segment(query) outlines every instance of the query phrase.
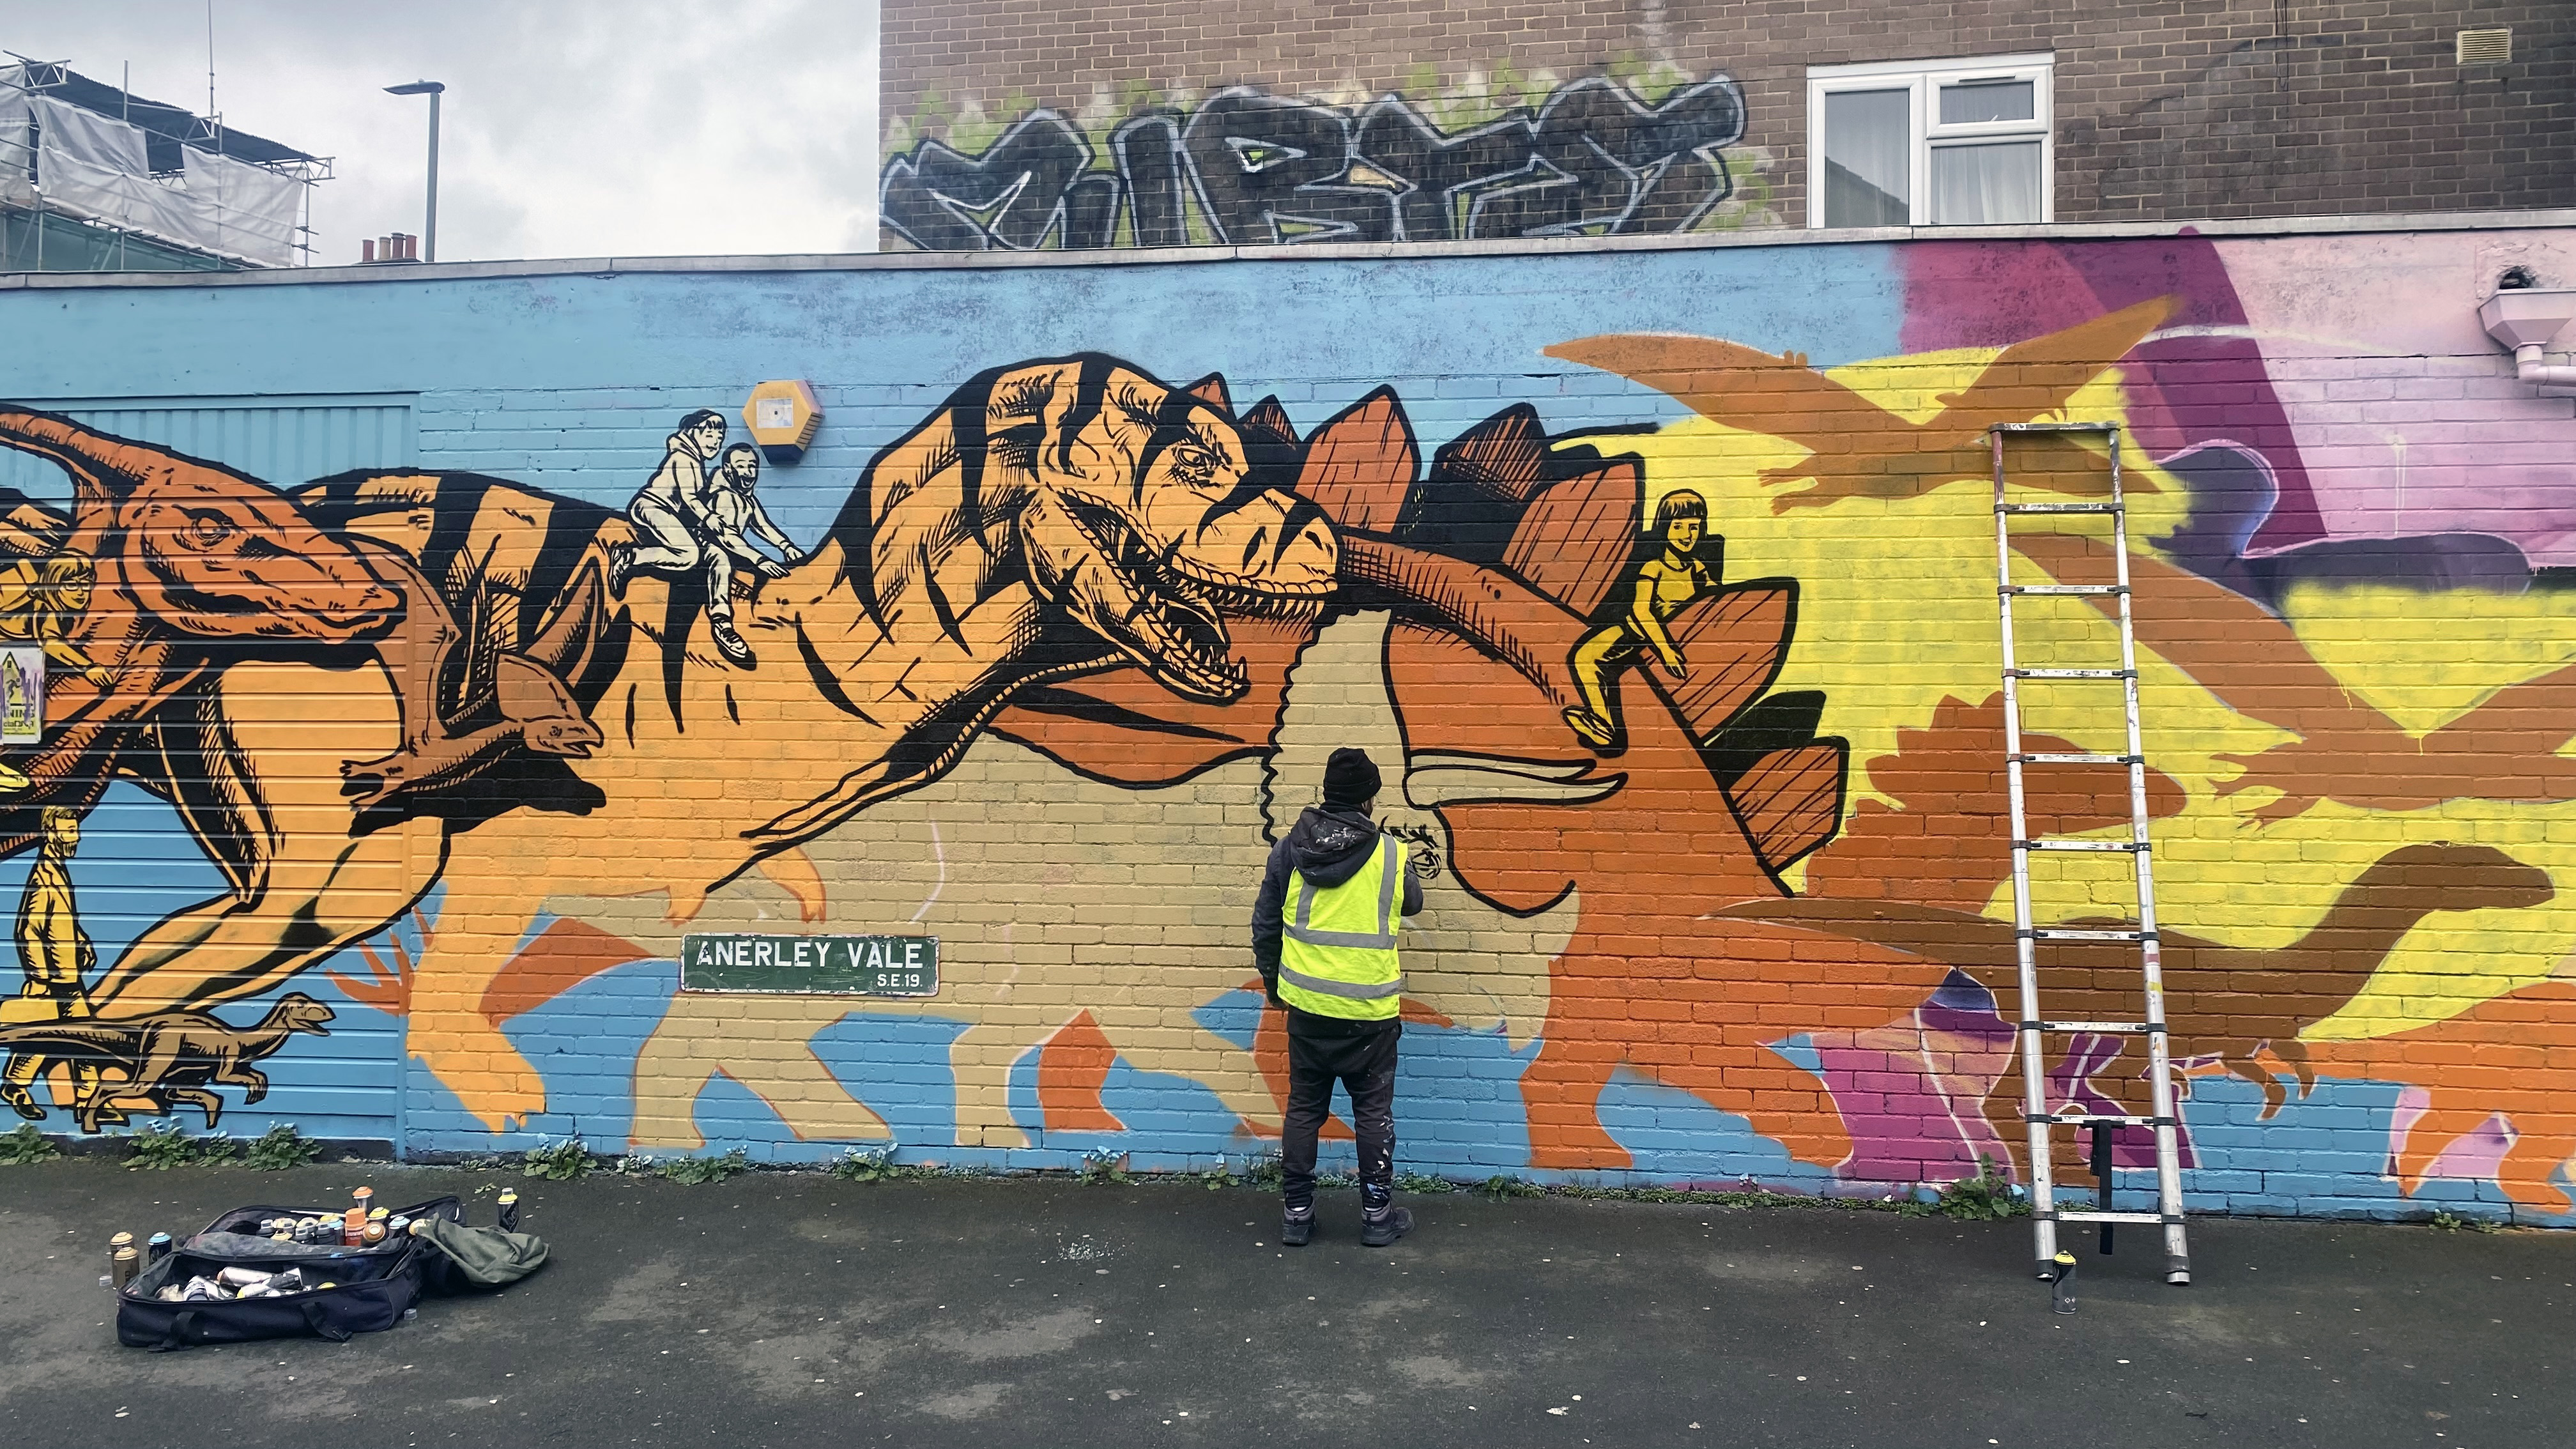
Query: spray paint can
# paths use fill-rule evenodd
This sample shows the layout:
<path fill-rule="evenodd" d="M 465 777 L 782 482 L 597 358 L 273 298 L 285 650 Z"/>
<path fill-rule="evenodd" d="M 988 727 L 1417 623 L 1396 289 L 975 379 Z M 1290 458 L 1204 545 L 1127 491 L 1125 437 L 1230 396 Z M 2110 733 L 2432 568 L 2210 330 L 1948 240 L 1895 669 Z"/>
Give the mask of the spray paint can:
<path fill-rule="evenodd" d="M 169 1255 L 173 1248 L 173 1238 L 168 1232 L 154 1232 L 148 1240 L 146 1250 L 146 1265 L 157 1264 Z"/>
<path fill-rule="evenodd" d="M 111 1277 L 113 1276 L 116 1259 L 120 1254 L 130 1252 L 134 1248 L 135 1240 L 132 1232 L 120 1230 L 111 1236 L 108 1246 L 111 1264 Z"/>
<path fill-rule="evenodd" d="M 519 1199 L 515 1189 L 504 1189 L 496 1200 L 497 1224 L 501 1231 L 514 1232 L 518 1230 L 519 1218 Z"/>
<path fill-rule="evenodd" d="M 140 1255 L 130 1243 L 114 1252 L 111 1264 L 111 1279 L 113 1289 L 122 1292 L 134 1279 L 140 1270 Z"/>

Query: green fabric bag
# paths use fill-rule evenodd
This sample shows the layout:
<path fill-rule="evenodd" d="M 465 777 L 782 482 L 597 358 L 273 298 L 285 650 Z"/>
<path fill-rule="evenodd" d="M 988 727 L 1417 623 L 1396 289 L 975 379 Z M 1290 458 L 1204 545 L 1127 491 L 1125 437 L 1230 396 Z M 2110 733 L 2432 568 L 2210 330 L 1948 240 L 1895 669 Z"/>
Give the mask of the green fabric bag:
<path fill-rule="evenodd" d="M 515 1282 L 534 1272 L 548 1260 L 547 1244 L 533 1234 L 506 1232 L 492 1228 L 473 1227 L 439 1217 L 416 1219 L 411 1229 L 443 1253 L 467 1281 L 492 1287 Z"/>

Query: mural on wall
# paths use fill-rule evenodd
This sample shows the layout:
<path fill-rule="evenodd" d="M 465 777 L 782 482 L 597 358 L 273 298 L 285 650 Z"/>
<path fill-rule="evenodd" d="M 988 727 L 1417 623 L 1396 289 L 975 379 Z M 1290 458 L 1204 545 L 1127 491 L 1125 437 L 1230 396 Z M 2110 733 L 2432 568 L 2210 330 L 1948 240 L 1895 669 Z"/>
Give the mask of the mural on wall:
<path fill-rule="evenodd" d="M 1400 93 L 1348 107 L 1241 87 L 1218 91 L 1192 107 L 1146 109 L 1107 129 L 1098 147 L 1077 123 L 1044 108 L 1019 116 L 976 155 L 926 137 L 887 161 L 880 180 L 880 215 L 885 229 L 916 248 L 939 250 L 1255 245 L 1320 240 L 1379 242 L 1683 232 L 1707 223 L 1736 190 L 1727 154 L 1746 129 L 1743 95 L 1733 78 L 1717 75 L 1672 89 L 1651 104 L 1621 80 L 1595 76 L 1564 83 L 1538 101 L 1453 133 Z"/>
<path fill-rule="evenodd" d="M 968 379 L 875 454 L 810 549 L 768 520 L 758 464 L 711 409 L 677 414 L 624 512 L 473 471 L 369 470 L 285 489 L 39 412 L 0 408 L 0 443 L 57 460 L 74 480 L 70 510 L 10 499 L 0 543 L 57 570 L 55 717 L 1 805 L 7 850 L 35 852 L 18 934 L 27 985 L 0 1025 L 9 1105 L 93 1130 L 136 1112 L 259 1100 L 262 1060 L 329 1032 L 313 983 L 401 1020 L 425 1081 L 483 1141 L 554 1130 L 613 1078 L 629 1145 L 681 1150 L 774 1128 L 793 1146 L 893 1140 L 928 1149 L 1251 1150 L 1278 1130 L 1286 1047 L 1240 942 L 1267 839 L 1311 799 L 1331 748 L 1360 743 L 1389 770 L 1382 817 L 1418 850 L 1429 906 L 1407 949 L 1408 1090 L 1476 1108 L 1407 1146 L 1434 1169 L 1592 1171 L 1875 1191 L 2022 1160 L 1986 429 L 2046 417 L 2123 421 L 2168 996 L 2194 1190 L 2217 1197 L 2316 1114 L 2380 1113 L 2391 1193 L 2465 1179 L 2542 1220 L 2569 1213 L 2576 1138 L 2576 929 L 2564 893 L 2571 661 L 2562 610 L 2511 539 L 2470 531 L 2335 533 L 2205 242 L 2110 258 L 2070 243 L 1975 248 L 2025 303 L 2010 320 L 1927 302 L 1900 355 L 1835 367 L 1717 337 L 1623 333 L 1561 340 L 1551 356 L 1672 398 L 1666 421 L 1554 431 L 1524 402 L 1429 440 L 1392 385 L 1301 426 L 1288 404 L 1099 353 L 1004 362 Z M 682 931 L 940 935 L 940 993 L 923 999 L 645 989 L 625 1044 L 563 1043 L 559 1023 L 674 956 Z M 69 875 L 81 817 L 120 778 L 164 800 L 230 888 L 164 915 L 100 972 L 81 932 Z M 2033 765 L 2028 808 L 2048 834 L 2126 830 L 2124 774 Z M 2052 1015 L 2122 1017 L 2135 963 L 2113 946 L 2076 942 L 2042 962 Z M 2115 1038 L 2075 1037 L 2043 1068 L 2058 1102 L 2139 1110 L 2142 1066 Z M 2108 475 L 2098 444 L 2057 436 L 2014 450 L 2013 485 L 2034 498 L 2099 497 Z M 2122 716 L 2099 696 L 2031 701 L 2029 749 L 2109 750 Z M 2107 548 L 2072 522 L 2016 541 L 2020 578 L 2081 583 L 2106 576 Z M 2038 868 L 2048 920 L 2102 926 L 2126 898 L 2085 859 Z M 2033 604 L 2025 647 L 2099 659 L 2112 625 L 2091 599 Z"/>

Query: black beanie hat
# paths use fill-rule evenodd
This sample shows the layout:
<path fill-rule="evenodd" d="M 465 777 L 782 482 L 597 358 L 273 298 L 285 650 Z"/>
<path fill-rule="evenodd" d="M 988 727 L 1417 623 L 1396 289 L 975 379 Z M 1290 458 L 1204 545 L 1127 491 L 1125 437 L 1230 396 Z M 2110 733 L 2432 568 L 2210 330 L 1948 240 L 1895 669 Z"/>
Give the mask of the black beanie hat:
<path fill-rule="evenodd" d="M 1379 792 L 1381 781 L 1379 770 L 1365 752 L 1357 748 L 1343 747 L 1335 750 L 1328 759 L 1323 780 L 1323 800 L 1326 808 L 1353 808 L 1366 803 Z"/>

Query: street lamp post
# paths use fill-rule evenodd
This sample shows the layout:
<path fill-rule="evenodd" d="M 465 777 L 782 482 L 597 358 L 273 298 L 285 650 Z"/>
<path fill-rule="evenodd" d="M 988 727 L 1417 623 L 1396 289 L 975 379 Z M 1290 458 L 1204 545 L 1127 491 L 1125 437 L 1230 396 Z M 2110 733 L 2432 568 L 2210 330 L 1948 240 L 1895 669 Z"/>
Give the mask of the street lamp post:
<path fill-rule="evenodd" d="M 440 98 L 445 88 L 441 82 L 423 80 L 384 88 L 387 93 L 405 96 L 426 94 L 430 99 L 427 164 L 427 199 L 424 238 L 424 262 L 435 262 L 437 255 L 438 165 Z"/>

